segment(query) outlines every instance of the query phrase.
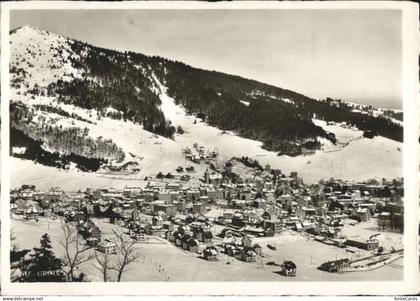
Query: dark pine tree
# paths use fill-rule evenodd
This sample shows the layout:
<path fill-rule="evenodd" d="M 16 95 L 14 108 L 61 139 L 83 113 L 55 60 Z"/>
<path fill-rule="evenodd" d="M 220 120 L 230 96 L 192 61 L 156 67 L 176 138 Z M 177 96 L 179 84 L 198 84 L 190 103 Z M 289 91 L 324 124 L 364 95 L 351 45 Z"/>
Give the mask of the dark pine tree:
<path fill-rule="evenodd" d="M 33 248 L 34 254 L 30 254 L 31 258 L 30 263 L 27 270 L 27 273 L 25 273 L 24 282 L 65 282 L 65 276 L 62 271 L 62 265 L 60 259 L 56 258 L 52 250 L 51 242 L 50 238 L 47 233 L 42 236 L 42 238 L 40 241 L 40 248 Z"/>

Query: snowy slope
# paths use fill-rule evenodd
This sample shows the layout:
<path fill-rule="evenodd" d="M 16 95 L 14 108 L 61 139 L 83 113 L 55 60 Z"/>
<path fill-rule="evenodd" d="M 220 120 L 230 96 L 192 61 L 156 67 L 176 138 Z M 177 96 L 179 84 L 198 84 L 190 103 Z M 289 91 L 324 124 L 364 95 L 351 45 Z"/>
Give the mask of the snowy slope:
<path fill-rule="evenodd" d="M 186 130 L 186 134 L 176 136 L 176 142 L 182 145 L 190 146 L 195 142 L 209 149 L 218 148 L 220 155 L 228 160 L 233 156 L 246 156 L 255 158 L 263 165 L 268 163 L 274 168 L 278 168 L 285 172 L 298 171 L 303 177 L 305 181 L 315 182 L 320 179 L 333 177 L 353 180 L 363 180 L 371 178 L 390 178 L 402 176 L 402 143 L 381 137 L 375 137 L 374 139 L 362 138 L 362 131 L 346 129 L 336 125 L 326 125 L 326 122 L 314 120 L 317 125 L 322 126 L 325 130 L 335 133 L 341 147 L 332 148 L 330 142 L 325 139 L 325 150 L 319 150 L 314 155 L 293 157 L 285 156 L 279 156 L 274 152 L 266 151 L 261 148 L 262 143 L 237 136 L 233 133 L 224 133 L 220 130 L 197 120 L 194 125 L 195 118 L 186 114 L 184 109 L 176 105 L 173 99 L 166 95 L 164 86 L 158 83 L 161 92 L 162 109 L 166 117 L 172 121 L 176 126 L 180 125 Z"/>
<path fill-rule="evenodd" d="M 23 83 L 11 89 L 11 102 L 21 102 L 35 113 L 32 123 L 59 126 L 64 129 L 75 127 L 88 129 L 90 137 L 94 139 L 100 137 L 105 140 L 110 139 L 119 147 L 123 149 L 127 159 L 120 165 L 129 162 L 136 162 L 141 172 L 125 179 L 142 179 L 147 175 L 156 174 L 160 171 L 173 171 L 179 165 L 195 165 L 182 157 L 181 146 L 172 140 L 149 132 L 143 129 L 143 126 L 129 121 L 126 122 L 105 117 L 98 117 L 98 113 L 95 109 L 90 110 L 81 108 L 70 104 L 58 103 L 53 96 L 35 95 L 28 92 L 36 86 L 43 88 L 47 87 L 49 83 L 54 82 L 59 79 L 66 80 L 80 76 L 80 70 L 74 69 L 68 59 L 74 55 L 69 47 L 70 40 L 38 29 L 27 25 L 14 33 L 11 40 L 11 66 L 17 68 L 23 68 L 25 72 L 24 76 L 18 72 L 12 73 L 16 78 L 23 78 Z M 18 183 L 49 182 L 45 177 L 52 178 L 58 180 L 74 175 L 77 183 L 82 173 L 75 171 L 57 171 L 53 168 L 14 158 L 12 168 L 12 174 L 19 178 Z M 43 105 L 81 117 L 82 120 L 63 116 L 36 108 L 37 105 Z M 95 176 L 88 175 L 95 181 L 99 179 Z M 113 108 L 109 107 L 107 111 L 117 111 Z M 102 171 L 101 177 L 108 176 Z M 99 180 L 99 185 L 104 181 Z M 200 166 L 195 168 L 200 170 Z"/>
<path fill-rule="evenodd" d="M 35 84 L 41 87 L 45 87 L 50 83 L 59 79 L 66 80 L 81 77 L 81 71 L 72 67 L 69 59 L 73 54 L 69 46 L 70 40 L 61 36 L 41 30 L 31 26 L 26 26 L 16 30 L 11 39 L 10 51 L 11 57 L 10 59 L 11 67 L 22 68 L 25 72 L 24 83 L 18 91 L 23 92 L 34 88 Z M 12 71 L 12 79 L 18 77 Z"/>
<path fill-rule="evenodd" d="M 224 132 L 186 114 L 186 111 L 167 95 L 165 86 L 154 76 L 155 89 L 161 100 L 161 108 L 166 118 L 176 126 L 181 126 L 185 131 L 183 135 L 176 134 L 174 140 L 155 135 L 143 129 L 141 125 L 98 116 L 96 111 L 56 102 L 53 96 L 28 96 L 27 91 L 33 88 L 36 84 L 42 88 L 59 79 L 68 79 L 81 76 L 80 70 L 74 69 L 68 59 L 75 55 L 69 47 L 70 40 L 32 27 L 24 27 L 14 34 L 11 43 L 11 67 L 25 69 L 24 82 L 12 89 L 11 101 L 24 103 L 36 112 L 33 122 L 53 123 L 64 128 L 74 127 L 88 128 L 90 137 L 95 138 L 111 139 L 118 147 L 122 148 L 126 156 L 124 163 L 136 162 L 140 169 L 139 173 L 129 175 L 97 173 L 83 173 L 75 170 L 63 171 L 15 158 L 12 161 L 12 186 L 32 183 L 42 188 L 57 185 L 69 190 L 85 187 L 95 187 L 128 185 L 133 182 L 140 183 L 145 176 L 154 175 L 161 171 L 165 173 L 172 172 L 179 166 L 193 165 L 182 156 L 182 149 L 197 143 L 210 150 L 217 149 L 223 159 L 229 159 L 233 156 L 247 156 L 257 159 L 262 165 L 269 164 L 274 168 L 280 168 L 285 174 L 295 170 L 308 182 L 315 182 L 321 179 L 332 177 L 353 180 L 365 180 L 371 178 L 393 178 L 402 176 L 402 144 L 382 137 L 371 139 L 363 138 L 361 131 L 343 128 L 337 125 L 327 125 L 324 121 L 314 120 L 314 123 L 335 134 L 340 143 L 334 146 L 328 140 L 322 140 L 323 148 L 312 155 L 293 157 L 279 156 L 274 152 L 263 150 L 261 142 L 239 137 L 231 132 Z M 84 118 L 80 120 L 38 110 L 33 107 L 40 104 L 51 106 Z M 204 170 L 205 166 L 194 165 L 198 175 Z M 109 107 L 108 111 L 115 111 L 115 108 Z M 21 46 L 28 44 L 28 50 Z M 291 100 L 282 99 L 287 102 Z"/>

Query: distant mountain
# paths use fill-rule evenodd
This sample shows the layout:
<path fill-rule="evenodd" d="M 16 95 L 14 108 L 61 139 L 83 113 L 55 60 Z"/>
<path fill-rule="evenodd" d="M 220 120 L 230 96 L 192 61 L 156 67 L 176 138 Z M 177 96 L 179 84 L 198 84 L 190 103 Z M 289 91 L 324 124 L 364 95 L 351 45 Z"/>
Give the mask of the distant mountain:
<path fill-rule="evenodd" d="M 10 67 L 12 92 L 11 107 L 11 152 L 13 156 L 33 160 L 41 164 L 63 168 L 75 167 L 87 171 L 99 171 L 103 165 L 124 165 L 130 160 L 137 160 L 141 153 L 133 154 L 140 148 L 117 135 L 120 127 L 135 132 L 139 135 L 157 135 L 173 140 L 183 129 L 174 124 L 163 110 L 162 95 L 169 97 L 190 116 L 195 119 L 194 123 L 204 121 L 209 125 L 224 131 L 230 131 L 241 137 L 261 141 L 264 149 L 276 152 L 280 155 L 298 156 L 305 150 L 321 149 L 321 141 L 328 140 L 333 144 L 337 143 L 335 134 L 314 123 L 313 119 L 343 123 L 363 131 L 369 136 L 378 135 L 402 142 L 403 134 L 402 125 L 384 114 L 374 114 L 368 110 L 359 110 L 353 105 L 340 100 L 316 100 L 292 91 L 237 76 L 194 68 L 183 63 L 131 52 L 121 52 L 97 47 L 61 36 L 30 26 L 25 26 L 11 32 L 11 62 Z M 163 143 L 170 147 L 174 144 L 166 139 Z M 145 146 L 151 143 L 141 142 Z"/>

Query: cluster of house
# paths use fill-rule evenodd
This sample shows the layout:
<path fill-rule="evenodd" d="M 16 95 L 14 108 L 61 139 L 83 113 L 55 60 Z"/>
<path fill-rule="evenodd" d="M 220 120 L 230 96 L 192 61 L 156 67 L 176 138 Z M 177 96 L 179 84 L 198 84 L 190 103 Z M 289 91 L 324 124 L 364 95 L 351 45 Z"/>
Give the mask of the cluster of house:
<path fill-rule="evenodd" d="M 284 230 L 305 231 L 324 242 L 328 241 L 338 245 L 343 243 L 341 231 L 344 220 L 352 219 L 354 223 L 369 221 L 373 215 L 383 222 L 384 228 L 388 223 L 396 227 L 401 226 L 403 218 L 403 180 L 352 183 L 333 179 L 314 185 L 306 185 L 295 171 L 288 176 L 275 169 L 248 168 L 243 174 L 238 174 L 235 164 L 228 164 L 206 171 L 201 182 L 195 186 L 172 179 L 169 183 L 148 184 L 144 187 L 126 187 L 122 189 L 88 189 L 83 192 L 67 193 L 58 188 L 53 188 L 45 192 L 38 191 L 35 186 L 25 185 L 11 191 L 11 213 L 23 215 L 27 219 L 35 219 L 40 216 L 61 215 L 70 220 L 78 223 L 89 244 L 104 248 L 105 252 L 113 252 L 115 248 L 112 242 L 100 240 L 100 231 L 87 217 L 109 218 L 111 223 L 116 223 L 127 228 L 131 238 L 138 240 L 145 240 L 147 235 L 159 236 L 190 252 L 201 252 L 207 260 L 215 260 L 221 250 L 228 255 L 247 262 L 253 262 L 262 250 L 260 246 L 250 244 L 250 237 L 272 236 Z M 364 248 L 368 250 L 378 247 L 375 241 L 363 241 L 359 243 L 347 240 L 347 245 Z M 217 236 L 223 242 L 218 249 L 214 241 Z"/>
<path fill-rule="evenodd" d="M 192 148 L 188 147 L 187 147 L 182 150 L 184 157 L 191 161 L 196 163 L 200 163 L 201 160 L 213 159 L 217 157 L 218 156 L 218 152 L 217 148 L 212 151 L 206 150 L 204 146 L 201 146 L 196 143 L 194 143 Z"/>
<path fill-rule="evenodd" d="M 204 248 L 202 252 L 203 258 L 209 261 L 214 261 L 218 259 L 218 250 L 213 244 L 213 234 L 211 230 L 211 225 L 205 220 L 196 220 L 188 224 L 181 224 L 175 229 L 168 230 L 166 239 L 171 242 L 172 242 L 177 246 L 185 250 L 196 253 L 199 253 L 200 248 L 200 244 L 204 245 Z"/>
<path fill-rule="evenodd" d="M 230 230 L 226 231 L 224 241 L 223 240 L 224 253 L 237 259 L 247 262 L 255 262 L 257 257 L 258 256 L 262 256 L 262 247 L 258 244 L 253 244 L 251 238 L 246 235 L 241 238 L 237 237 Z"/>

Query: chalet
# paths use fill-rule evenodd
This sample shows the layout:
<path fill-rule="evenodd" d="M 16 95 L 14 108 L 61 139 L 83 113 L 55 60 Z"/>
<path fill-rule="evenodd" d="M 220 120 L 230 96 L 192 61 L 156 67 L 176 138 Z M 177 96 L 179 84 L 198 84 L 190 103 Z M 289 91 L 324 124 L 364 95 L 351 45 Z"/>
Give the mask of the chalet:
<path fill-rule="evenodd" d="M 183 243 L 183 235 L 180 233 L 176 231 L 173 234 L 175 245 L 179 247 L 182 247 Z"/>
<path fill-rule="evenodd" d="M 236 212 L 232 215 L 231 221 L 232 225 L 239 226 L 237 227 L 242 227 L 246 225 L 247 224 L 247 220 L 242 213 Z"/>
<path fill-rule="evenodd" d="M 33 200 L 33 191 L 27 190 L 23 190 L 25 191 L 20 191 L 19 196 L 20 197 L 26 200 Z"/>
<path fill-rule="evenodd" d="M 167 204 L 171 203 L 172 199 L 171 196 L 171 192 L 168 190 L 157 190 L 159 191 L 155 192 L 155 196 L 157 199 L 165 204 Z"/>
<path fill-rule="evenodd" d="M 87 245 L 90 247 L 96 247 L 98 244 L 98 240 L 94 237 L 88 237 L 86 240 Z"/>
<path fill-rule="evenodd" d="M 122 205 L 124 209 L 135 209 L 137 207 L 137 203 L 133 200 L 126 200 Z"/>
<path fill-rule="evenodd" d="M 292 261 L 284 261 L 282 265 L 281 266 L 282 269 L 281 272 L 284 276 L 291 277 L 292 277 L 296 276 L 296 272 L 297 268 L 296 264 Z"/>
<path fill-rule="evenodd" d="M 296 229 L 296 225 L 297 221 L 293 220 L 286 220 L 285 223 L 285 227 L 290 230 L 294 230 Z"/>
<path fill-rule="evenodd" d="M 86 211 L 88 215 L 93 216 L 95 213 L 94 205 L 92 204 L 87 204 L 85 207 Z"/>
<path fill-rule="evenodd" d="M 274 214 L 267 211 L 265 211 L 261 216 L 264 220 L 265 221 L 273 221 L 277 220 L 277 216 Z"/>
<path fill-rule="evenodd" d="M 246 247 L 244 246 L 241 252 L 241 257 L 240 257 L 242 261 L 249 262 L 256 262 L 256 258 L 257 254 L 252 247 Z"/>
<path fill-rule="evenodd" d="M 86 217 L 84 213 L 80 211 L 75 212 L 73 211 L 72 211 L 69 216 L 71 220 L 77 223 L 80 223 L 85 221 L 86 219 Z"/>
<path fill-rule="evenodd" d="M 154 215 L 152 219 L 152 225 L 155 226 L 159 227 L 163 227 L 163 220 L 161 216 L 159 215 Z"/>
<path fill-rule="evenodd" d="M 224 253 L 228 255 L 229 256 L 235 256 L 235 255 L 237 252 L 237 248 L 235 244 L 233 243 L 225 243 L 224 246 Z"/>
<path fill-rule="evenodd" d="M 166 185 L 166 189 L 168 189 L 170 191 L 180 191 L 181 189 L 181 184 L 177 183 L 169 183 Z"/>
<path fill-rule="evenodd" d="M 43 198 L 49 201 L 64 201 L 66 200 L 66 196 L 64 192 L 64 191 L 57 187 L 53 188 L 52 188 L 47 192 L 46 192 Z"/>
<path fill-rule="evenodd" d="M 232 201 L 232 205 L 233 207 L 241 210 L 245 210 L 248 207 L 252 206 L 254 202 L 253 200 L 243 200 L 235 199 L 233 200 Z"/>
<path fill-rule="evenodd" d="M 145 230 L 141 228 L 136 229 L 138 230 L 130 230 L 130 237 L 135 240 L 140 241 L 145 241 Z"/>
<path fill-rule="evenodd" d="M 192 238 L 188 238 L 190 239 L 187 241 L 188 246 L 188 250 L 191 252 L 197 253 L 199 249 L 199 243 L 196 239 Z"/>
<path fill-rule="evenodd" d="M 325 263 L 324 263 L 318 268 L 321 270 L 326 271 L 332 273 L 338 272 L 343 269 L 350 267 L 350 260 L 347 258 L 343 258 L 345 259 L 341 259 L 333 261 L 329 261 Z"/>
<path fill-rule="evenodd" d="M 389 202 L 387 203 L 386 204 L 384 210 L 385 211 L 392 213 L 403 213 L 404 211 L 404 207 L 402 202 Z"/>
<path fill-rule="evenodd" d="M 207 246 L 203 251 L 203 256 L 205 260 L 210 261 L 217 261 L 218 259 L 218 252 L 216 248 L 217 247 L 211 246 Z"/>
<path fill-rule="evenodd" d="M 190 225 L 193 235 L 193 237 L 199 241 L 203 242 L 206 244 L 211 244 L 212 242 L 213 236 L 211 231 L 210 230 L 211 228 L 209 224 L 202 222 L 194 222 L 190 224 Z"/>
<path fill-rule="evenodd" d="M 122 211 L 120 215 L 122 219 L 127 220 L 127 221 L 132 219 L 132 211 L 134 210 L 130 209 L 126 209 L 122 210 Z"/>
<path fill-rule="evenodd" d="M 165 238 L 167 230 L 164 229 L 160 226 L 153 226 L 149 224 L 144 226 L 144 231 L 145 229 L 146 234 L 155 236 Z"/>
<path fill-rule="evenodd" d="M 269 203 L 274 202 L 275 198 L 274 197 L 274 190 L 263 189 L 262 192 L 262 199 Z M 264 206 L 263 208 L 265 208 L 265 202 L 263 202 L 259 205 Z"/>
<path fill-rule="evenodd" d="M 175 231 L 171 230 L 173 231 L 167 231 L 166 234 L 166 239 L 170 242 L 176 243 L 175 242 L 175 235 L 174 237 Z"/>
<path fill-rule="evenodd" d="M 205 214 L 206 212 L 204 204 L 201 202 L 195 202 L 197 203 L 193 203 L 193 205 L 192 212 L 194 213 Z"/>
<path fill-rule="evenodd" d="M 94 192 L 94 198 L 101 198 L 105 200 L 112 200 L 123 199 L 123 192 L 115 189 L 102 189 Z"/>
<path fill-rule="evenodd" d="M 244 236 L 243 233 L 237 230 L 230 229 L 226 228 L 225 228 L 221 231 L 220 235 L 223 239 L 224 237 L 224 241 L 232 242 L 241 241 L 241 240 L 243 237 Z"/>
<path fill-rule="evenodd" d="M 255 192 L 254 192 L 249 189 L 242 189 L 244 190 L 240 191 L 238 196 L 240 200 L 250 201 L 253 202 L 252 200 L 255 198 Z"/>
<path fill-rule="evenodd" d="M 140 210 L 136 209 L 135 209 L 131 212 L 131 216 L 132 220 L 135 220 L 136 221 L 140 219 L 140 214 L 141 214 Z"/>
<path fill-rule="evenodd" d="M 303 220 L 301 224 L 302 224 L 303 229 L 305 229 L 305 230 L 312 227 L 315 224 L 309 220 L 305 220 L 307 219 Z"/>
<path fill-rule="evenodd" d="M 243 246 L 246 247 L 251 247 L 252 243 L 252 241 L 250 237 L 246 235 L 244 235 L 241 241 Z"/>
<path fill-rule="evenodd" d="M 153 212 L 156 213 L 159 211 L 163 211 L 167 216 L 174 216 L 176 213 L 176 208 L 174 205 L 170 204 L 165 204 L 157 203 L 157 202 L 153 204 Z"/>
<path fill-rule="evenodd" d="M 192 235 L 192 232 L 189 226 L 187 225 L 180 225 L 177 230 L 178 230 L 178 232 L 182 235 Z"/>
<path fill-rule="evenodd" d="M 258 237 L 266 236 L 265 235 L 265 230 L 263 228 L 251 226 L 249 225 L 247 225 L 240 230 L 244 233 Z"/>
<path fill-rule="evenodd" d="M 123 194 L 127 196 L 134 196 L 140 194 L 142 192 L 142 188 L 141 187 L 131 186 L 125 186 L 123 190 Z"/>
<path fill-rule="evenodd" d="M 200 196 L 200 191 L 195 189 L 189 189 L 191 190 L 187 190 L 185 194 L 186 194 L 186 197 L 190 200 L 198 199 Z"/>
<path fill-rule="evenodd" d="M 11 203 L 10 206 L 10 212 L 15 212 L 16 214 L 17 206 L 15 203 Z"/>
<path fill-rule="evenodd" d="M 299 207 L 297 210 L 297 215 L 302 218 L 308 218 L 315 217 L 317 212 L 316 208 L 310 207 Z"/>
<path fill-rule="evenodd" d="M 168 221 L 164 221 L 162 225 L 164 229 L 171 231 L 173 231 L 174 227 L 174 224 L 172 222 Z"/>
<path fill-rule="evenodd" d="M 366 250 L 371 251 L 369 250 L 374 250 L 379 248 L 379 241 L 376 239 L 369 239 L 365 240 L 359 239 L 352 238 L 354 239 L 347 239 L 345 244 L 348 246 L 351 246 Z"/>
<path fill-rule="evenodd" d="M 105 240 L 97 245 L 97 250 L 105 254 L 116 254 L 117 248 L 116 244 L 108 240 Z"/>
<path fill-rule="evenodd" d="M 369 221 L 371 217 L 370 212 L 371 211 L 367 208 L 358 208 L 356 212 L 356 215 L 359 221 L 364 222 Z"/>
<path fill-rule="evenodd" d="M 213 201 L 217 200 L 225 198 L 224 197 L 224 191 L 221 189 L 208 189 L 206 192 L 207 195 L 209 199 Z"/>
<path fill-rule="evenodd" d="M 212 232 L 208 231 L 204 231 L 206 232 L 203 232 L 202 237 L 202 242 L 205 244 L 212 244 L 213 240 L 213 236 Z"/>
<path fill-rule="evenodd" d="M 197 252 L 199 244 L 197 240 L 193 239 L 190 235 L 185 235 L 181 237 L 182 249 L 187 250 L 193 252 Z"/>
<path fill-rule="evenodd" d="M 178 200 L 180 201 L 175 201 L 172 203 L 175 207 L 176 212 L 183 213 L 185 213 L 186 209 L 186 202 L 183 200 Z"/>
<path fill-rule="evenodd" d="M 294 230 L 298 232 L 300 232 L 304 230 L 304 229 L 301 222 L 299 221 L 298 220 L 295 224 L 295 226 Z"/>
<path fill-rule="evenodd" d="M 223 216 L 223 220 L 227 221 L 231 221 L 232 217 L 234 213 L 233 211 L 224 211 L 222 215 Z"/>
<path fill-rule="evenodd" d="M 220 185 L 223 178 L 223 176 L 219 173 L 212 171 L 206 170 L 206 171 L 204 175 L 204 179 L 205 183 L 209 184 Z"/>
<path fill-rule="evenodd" d="M 383 185 L 367 185 L 366 187 L 365 185 L 365 190 L 368 191 L 370 196 L 373 197 L 384 197 L 389 196 L 389 189 L 387 189 L 387 187 Z"/>
<path fill-rule="evenodd" d="M 37 220 L 39 217 L 39 210 L 34 207 L 29 207 L 31 208 L 26 209 L 25 214 L 25 219 L 30 220 Z"/>
<path fill-rule="evenodd" d="M 258 198 L 254 200 L 254 207 L 257 208 L 265 209 L 267 205 L 267 201 L 266 200 L 261 198 Z"/>
<path fill-rule="evenodd" d="M 17 208 L 15 209 L 26 210 L 27 208 L 27 201 L 21 198 L 19 199 L 18 199 L 13 203 L 15 203 Z"/>
<path fill-rule="evenodd" d="M 40 201 L 39 199 L 39 205 L 41 209 L 48 209 L 52 206 L 51 205 L 50 201 L 49 201 L 45 199 L 41 199 Z"/>

